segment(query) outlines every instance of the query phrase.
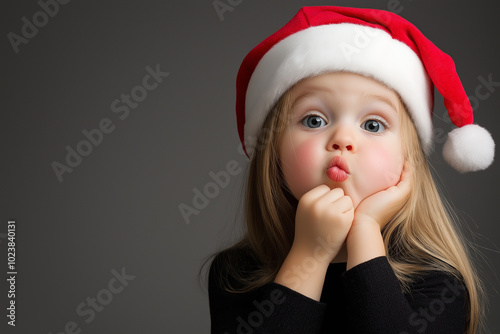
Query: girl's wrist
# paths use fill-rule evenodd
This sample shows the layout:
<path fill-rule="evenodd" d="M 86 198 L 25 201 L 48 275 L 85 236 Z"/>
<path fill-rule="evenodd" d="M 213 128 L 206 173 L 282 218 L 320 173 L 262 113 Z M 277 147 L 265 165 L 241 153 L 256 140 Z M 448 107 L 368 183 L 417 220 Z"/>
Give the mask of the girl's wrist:
<path fill-rule="evenodd" d="M 375 219 L 370 216 L 367 215 L 355 214 L 352 225 L 351 230 L 353 228 L 357 229 L 362 228 L 367 228 L 371 229 L 371 228 L 380 230 L 380 223 Z"/>
<path fill-rule="evenodd" d="M 321 296 L 322 291 L 325 278 L 329 263 L 320 258 L 315 258 L 314 255 L 310 255 L 302 249 L 292 248 L 285 259 L 274 281 L 276 283 L 283 285 L 312 299 L 319 301 Z"/>
<path fill-rule="evenodd" d="M 381 233 L 379 224 L 373 219 L 366 217 L 355 218 L 346 240 L 347 252 L 348 253 L 347 260 L 347 271 L 357 265 L 377 257 L 386 255 L 384 242 Z"/>
<path fill-rule="evenodd" d="M 332 250 L 328 248 L 328 242 L 326 238 L 324 240 L 320 240 L 312 247 L 307 247 L 294 243 L 287 257 L 290 257 L 295 263 L 299 263 L 308 266 L 318 268 L 323 268 L 326 270 L 329 264 L 336 255 Z"/>

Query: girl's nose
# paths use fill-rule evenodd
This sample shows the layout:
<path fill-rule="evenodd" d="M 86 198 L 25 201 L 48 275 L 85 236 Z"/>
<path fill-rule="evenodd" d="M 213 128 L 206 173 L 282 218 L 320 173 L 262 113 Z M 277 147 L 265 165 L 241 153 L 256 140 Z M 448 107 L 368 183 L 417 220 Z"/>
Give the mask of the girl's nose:
<path fill-rule="evenodd" d="M 328 146 L 330 151 L 331 150 L 350 151 L 352 154 L 355 150 L 355 145 L 354 141 L 353 132 L 349 125 L 339 125 L 335 132 L 332 136 Z"/>
<path fill-rule="evenodd" d="M 349 144 L 344 145 L 340 144 L 342 145 L 337 144 L 333 144 L 333 149 L 336 150 L 344 150 L 351 151 L 353 150 L 353 146 Z"/>

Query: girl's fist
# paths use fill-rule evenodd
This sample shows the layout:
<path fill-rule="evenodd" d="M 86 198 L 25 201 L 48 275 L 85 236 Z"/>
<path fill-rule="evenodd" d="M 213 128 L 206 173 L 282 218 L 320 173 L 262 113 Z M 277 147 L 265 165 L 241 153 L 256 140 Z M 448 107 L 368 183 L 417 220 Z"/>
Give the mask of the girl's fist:
<path fill-rule="evenodd" d="M 352 224 L 354 216 L 354 206 L 351 198 L 345 195 L 343 189 L 339 188 L 330 189 L 327 185 L 320 185 L 306 193 L 301 197 L 298 204 L 295 222 L 295 235 L 293 245 L 295 249 L 313 256 L 317 253 L 318 246 L 322 248 L 329 254 L 328 263 L 336 256 L 344 242 Z"/>

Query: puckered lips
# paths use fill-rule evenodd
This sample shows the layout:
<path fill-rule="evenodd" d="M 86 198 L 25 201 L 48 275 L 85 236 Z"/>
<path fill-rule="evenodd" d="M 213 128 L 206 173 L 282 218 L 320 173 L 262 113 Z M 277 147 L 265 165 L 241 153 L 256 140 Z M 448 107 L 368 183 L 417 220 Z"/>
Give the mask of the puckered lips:
<path fill-rule="evenodd" d="M 336 182 L 342 182 L 346 180 L 349 176 L 349 170 L 348 165 L 345 159 L 340 156 L 334 156 L 330 161 L 328 167 L 326 171 L 327 176 L 332 180 Z"/>

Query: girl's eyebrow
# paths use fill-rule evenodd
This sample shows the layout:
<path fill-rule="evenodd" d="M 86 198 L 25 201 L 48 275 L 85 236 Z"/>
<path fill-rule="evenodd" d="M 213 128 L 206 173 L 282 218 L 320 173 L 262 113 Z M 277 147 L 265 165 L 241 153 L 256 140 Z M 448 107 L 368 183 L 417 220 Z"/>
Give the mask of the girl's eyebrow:
<path fill-rule="evenodd" d="M 376 100 L 381 102 L 389 106 L 394 113 L 398 114 L 398 108 L 394 104 L 388 97 L 380 95 L 367 94 L 363 94 L 361 98 L 364 101 Z M 335 91 L 327 88 L 319 87 L 315 87 L 311 90 L 309 90 L 295 98 L 295 99 L 291 105 L 290 110 L 291 110 L 302 100 L 311 96 L 314 96 L 316 91 L 320 91 L 329 93 L 334 95 Z"/>
<path fill-rule="evenodd" d="M 393 110 L 396 114 L 398 113 L 398 109 L 393 103 L 390 99 L 384 96 L 378 95 L 364 94 L 366 95 L 363 95 L 362 99 L 366 101 L 367 100 L 376 100 L 388 105 L 389 107 L 390 105 L 392 112 Z"/>
<path fill-rule="evenodd" d="M 333 93 L 333 91 L 329 89 L 320 87 L 315 87 L 311 90 L 307 91 L 296 98 L 295 99 L 291 105 L 290 109 L 292 109 L 302 100 L 313 95 L 317 91 L 321 91 L 329 93 Z"/>

